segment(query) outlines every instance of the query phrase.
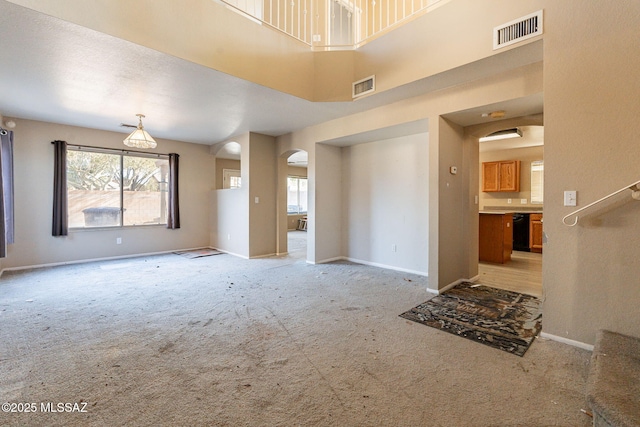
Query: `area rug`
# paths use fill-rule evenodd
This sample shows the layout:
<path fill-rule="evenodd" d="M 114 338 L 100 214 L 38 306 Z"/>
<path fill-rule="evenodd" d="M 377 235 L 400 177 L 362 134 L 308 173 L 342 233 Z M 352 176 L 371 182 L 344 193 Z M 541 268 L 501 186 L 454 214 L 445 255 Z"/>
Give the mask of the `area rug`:
<path fill-rule="evenodd" d="M 400 315 L 400 317 L 445 331 L 519 356 L 523 356 L 541 329 L 542 305 L 540 299 L 527 295 L 489 287 L 468 282 L 464 282 Z"/>
<path fill-rule="evenodd" d="M 176 251 L 172 253 L 185 257 L 191 259 L 195 258 L 204 257 L 222 254 L 223 252 L 213 249 L 208 248 L 199 249 L 186 251 Z"/>

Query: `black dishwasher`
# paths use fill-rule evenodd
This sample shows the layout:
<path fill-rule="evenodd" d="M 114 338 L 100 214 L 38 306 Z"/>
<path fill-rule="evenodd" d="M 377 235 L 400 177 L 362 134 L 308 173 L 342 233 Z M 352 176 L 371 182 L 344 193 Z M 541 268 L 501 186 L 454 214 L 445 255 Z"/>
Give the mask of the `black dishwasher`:
<path fill-rule="evenodd" d="M 513 250 L 530 252 L 529 243 L 529 213 L 513 213 Z"/>

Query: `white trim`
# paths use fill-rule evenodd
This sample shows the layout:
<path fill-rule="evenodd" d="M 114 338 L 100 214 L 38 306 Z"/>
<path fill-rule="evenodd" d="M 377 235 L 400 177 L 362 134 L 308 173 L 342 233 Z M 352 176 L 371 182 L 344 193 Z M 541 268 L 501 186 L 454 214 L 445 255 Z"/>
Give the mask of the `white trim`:
<path fill-rule="evenodd" d="M 541 332 L 540 335 L 541 338 L 559 342 L 576 347 L 590 351 L 593 351 L 594 347 L 593 345 L 588 344 L 573 340 L 559 336 L 554 335 L 543 332 Z"/>
<path fill-rule="evenodd" d="M 428 273 L 415 270 L 407 269 L 388 265 L 384 264 L 366 261 L 348 257 L 341 257 L 345 260 L 356 263 L 385 269 L 403 272 L 428 277 Z"/>
<path fill-rule="evenodd" d="M 212 248 L 224 253 L 234 256 L 244 259 L 251 259 L 247 256 L 241 255 L 236 253 L 225 250 L 218 248 Z"/>
<path fill-rule="evenodd" d="M 346 260 L 346 258 L 341 256 L 338 257 L 330 258 L 322 260 L 316 261 L 307 261 L 307 263 L 314 264 L 321 264 L 338 261 L 345 260 Z"/>
<path fill-rule="evenodd" d="M 271 253 L 269 254 L 253 256 L 250 256 L 249 259 L 255 259 L 266 258 L 279 255 L 276 253 Z"/>
<path fill-rule="evenodd" d="M 464 282 L 471 282 L 476 278 L 480 276 L 477 276 L 473 279 L 459 279 L 445 286 L 444 288 L 435 290 L 431 288 L 426 288 L 427 292 L 432 293 L 438 295 L 447 291 L 460 284 Z"/>
<path fill-rule="evenodd" d="M 207 247 L 203 247 L 184 249 L 175 249 L 164 251 L 144 253 L 140 253 L 125 255 L 109 257 L 94 258 L 59 262 L 24 266 L 3 268 L 0 272 L 0 278 L 5 271 L 17 271 L 50 267 L 81 264 L 88 263 L 113 260 L 134 258 L 159 255 L 168 254 L 180 251 L 181 252 L 202 249 L 216 249 L 209 246 Z"/>
<path fill-rule="evenodd" d="M 317 264 L 321 264 L 338 261 L 347 261 L 369 266 L 408 273 L 428 277 L 428 273 L 420 271 L 402 268 L 379 263 L 371 262 L 354 258 L 344 256 L 340 256 L 317 261 L 307 261 L 307 263 L 313 265 Z"/>

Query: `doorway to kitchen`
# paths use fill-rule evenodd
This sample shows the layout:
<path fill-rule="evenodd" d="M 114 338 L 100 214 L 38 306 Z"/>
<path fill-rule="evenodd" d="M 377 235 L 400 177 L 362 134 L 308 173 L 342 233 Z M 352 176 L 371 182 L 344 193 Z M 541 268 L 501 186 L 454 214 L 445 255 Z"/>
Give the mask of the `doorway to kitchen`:
<path fill-rule="evenodd" d="M 543 221 L 544 127 L 530 125 L 512 127 L 513 123 L 509 123 L 509 128 L 491 132 L 491 134 L 510 133 L 514 135 L 510 138 L 485 141 L 481 138 L 479 145 L 479 213 L 505 214 L 505 233 L 512 236 L 509 241 L 504 241 L 505 253 L 511 252 L 502 262 L 495 262 L 478 261 L 478 282 L 489 286 L 541 297 L 543 293 L 542 282 L 542 225 Z M 497 170 L 506 174 L 516 174 L 508 179 L 497 177 L 500 182 L 489 185 L 487 181 L 496 177 L 488 176 L 487 170 Z"/>

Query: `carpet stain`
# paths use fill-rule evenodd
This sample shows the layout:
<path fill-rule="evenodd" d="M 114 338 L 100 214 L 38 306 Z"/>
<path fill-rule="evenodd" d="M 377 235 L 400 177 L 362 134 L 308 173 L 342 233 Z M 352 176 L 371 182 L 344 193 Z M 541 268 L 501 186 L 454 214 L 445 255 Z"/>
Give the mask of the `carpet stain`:
<path fill-rule="evenodd" d="M 169 351 L 174 347 L 175 347 L 175 343 L 171 342 L 170 342 L 163 346 L 159 349 L 159 353 L 163 354 Z"/>

